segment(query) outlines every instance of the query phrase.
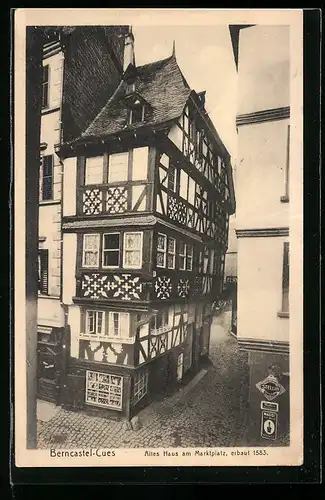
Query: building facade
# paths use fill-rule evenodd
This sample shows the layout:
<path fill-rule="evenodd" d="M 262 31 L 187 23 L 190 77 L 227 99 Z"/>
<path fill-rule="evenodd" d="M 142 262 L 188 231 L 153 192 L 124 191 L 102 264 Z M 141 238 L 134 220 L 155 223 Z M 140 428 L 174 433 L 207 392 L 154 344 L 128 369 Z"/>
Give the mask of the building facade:
<path fill-rule="evenodd" d="M 64 406 L 119 418 L 130 418 L 157 396 L 173 390 L 197 372 L 208 353 L 213 302 L 222 290 L 225 254 L 227 249 L 229 214 L 234 213 L 234 195 L 230 157 L 205 110 L 203 92 L 197 93 L 189 87 L 179 67 L 174 53 L 169 58 L 139 67 L 135 65 L 132 38 L 130 34 L 125 70 L 113 94 L 95 118 L 77 139 L 63 142 L 59 154 L 63 167 L 63 296 L 69 333 L 65 341 L 66 351 L 62 401 Z"/>
<path fill-rule="evenodd" d="M 236 226 L 238 257 L 237 265 L 238 281 L 238 314 L 237 335 L 239 346 L 248 353 L 249 378 L 248 411 L 248 431 L 251 444 L 264 445 L 288 444 L 289 435 L 289 219 L 289 156 L 290 134 L 290 68 L 289 27 L 285 26 L 234 26 L 230 28 L 238 72 L 239 103 L 237 120 L 238 142 L 236 184 Z"/>
<path fill-rule="evenodd" d="M 38 396 L 58 403 L 60 392 L 60 358 L 64 331 L 66 323 L 62 301 L 62 199 L 63 167 L 55 151 L 59 144 L 64 140 L 77 137 L 83 127 L 87 126 L 113 91 L 123 72 L 123 65 L 125 38 L 128 32 L 128 27 L 103 28 L 99 27 L 69 27 L 48 30 L 43 48 L 42 85 L 42 106 L 40 144 L 39 209 L 39 244 L 38 267 L 39 284 L 38 305 Z"/>

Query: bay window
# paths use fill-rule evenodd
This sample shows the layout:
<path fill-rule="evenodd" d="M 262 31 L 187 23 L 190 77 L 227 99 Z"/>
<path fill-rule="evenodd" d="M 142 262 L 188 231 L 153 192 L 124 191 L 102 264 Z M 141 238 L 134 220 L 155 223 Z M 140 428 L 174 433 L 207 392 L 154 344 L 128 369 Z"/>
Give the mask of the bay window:
<path fill-rule="evenodd" d="M 87 157 L 85 165 L 85 185 L 102 184 L 104 179 L 104 167 L 103 169 L 104 163 L 103 161 L 104 157 L 102 156 L 98 156 L 94 157 Z"/>
<path fill-rule="evenodd" d="M 104 233 L 103 235 L 97 234 L 86 234 L 83 236 L 82 259 L 82 267 L 91 268 L 115 269 L 120 267 L 138 269 L 142 268 L 142 256 L 143 232 L 123 232 L 121 233 Z"/>
<path fill-rule="evenodd" d="M 81 329 L 80 338 L 86 338 L 90 340 L 113 342 L 115 340 L 119 342 L 129 342 L 133 335 L 130 329 L 130 322 L 129 313 L 125 312 L 106 311 L 91 309 L 82 313 Z"/>
<path fill-rule="evenodd" d="M 99 267 L 99 252 L 100 236 L 97 234 L 85 234 L 83 240 L 83 267 L 95 268 Z"/>
<path fill-rule="evenodd" d="M 120 233 L 109 233 L 103 235 L 103 258 L 102 267 L 119 267 L 120 240 Z"/>
<path fill-rule="evenodd" d="M 129 232 L 124 234 L 124 242 L 123 259 L 123 263 L 124 267 L 129 268 L 141 268 L 142 264 L 142 232 Z"/>

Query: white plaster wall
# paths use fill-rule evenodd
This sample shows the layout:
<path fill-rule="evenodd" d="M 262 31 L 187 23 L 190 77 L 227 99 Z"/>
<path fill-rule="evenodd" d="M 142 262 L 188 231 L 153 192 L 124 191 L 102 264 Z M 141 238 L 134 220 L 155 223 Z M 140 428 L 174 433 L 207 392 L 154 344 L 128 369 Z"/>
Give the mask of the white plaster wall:
<path fill-rule="evenodd" d="M 182 132 L 180 128 L 176 125 L 173 125 L 168 135 L 168 137 L 178 148 L 178 149 L 182 150 Z"/>
<path fill-rule="evenodd" d="M 67 233 L 63 235 L 63 274 L 64 278 L 63 283 L 63 288 L 62 299 L 64 304 L 68 305 L 73 303 L 72 298 L 76 293 L 76 280 L 75 276 L 76 264 L 77 240 L 77 235 L 73 233 Z"/>
<path fill-rule="evenodd" d="M 39 248 L 48 249 L 49 253 L 48 258 L 49 262 L 48 285 L 48 291 L 49 295 L 58 297 L 60 294 L 60 276 L 61 272 L 60 268 L 61 250 L 61 235 L 60 231 L 61 229 L 59 205 L 55 204 L 51 204 L 47 205 L 41 205 L 39 209 L 39 236 L 41 239 L 45 238 L 45 241 L 41 241 L 39 244 Z"/>
<path fill-rule="evenodd" d="M 47 148 L 43 154 L 54 154 L 54 145 L 60 143 L 60 111 L 58 110 L 49 113 L 43 114 L 41 118 L 41 143 L 47 143 Z"/>
<path fill-rule="evenodd" d="M 64 316 L 63 309 L 60 302 L 59 298 L 47 297 L 39 297 L 38 302 L 38 324 L 40 325 L 61 327 L 64 326 Z"/>
<path fill-rule="evenodd" d="M 238 338 L 261 339 L 270 340 L 289 341 L 289 318 L 279 318 L 277 314 L 281 309 L 282 301 L 282 277 L 283 255 L 283 242 L 289 240 L 284 237 L 260 237 L 256 238 L 239 238 L 238 243 L 238 325 L 237 334 Z"/>
<path fill-rule="evenodd" d="M 79 345 L 80 323 L 80 308 L 76 305 L 70 305 L 68 311 L 68 324 L 70 327 L 71 336 L 70 349 L 70 353 L 71 357 L 78 358 L 79 356 Z"/>
<path fill-rule="evenodd" d="M 255 26 L 241 30 L 239 39 L 238 92 L 238 114 L 243 114 L 261 110 L 288 106 L 290 101 L 289 90 L 290 62 L 290 30 L 288 26 Z"/>
<path fill-rule="evenodd" d="M 64 160 L 63 173 L 63 216 L 67 216 L 76 215 L 76 181 L 77 161 L 77 157 L 67 158 Z"/>
<path fill-rule="evenodd" d="M 252 228 L 283 227 L 289 225 L 289 203 L 281 203 L 280 199 L 285 193 L 285 177 L 287 146 L 287 134 L 289 119 L 271 122 L 241 126 L 238 132 L 238 163 L 236 185 L 236 228 Z"/>
<path fill-rule="evenodd" d="M 63 54 L 64 53 L 60 52 L 43 60 L 43 66 L 49 65 L 49 109 L 57 107 L 61 105 L 62 86 L 63 78 L 63 65 L 64 59 Z"/>

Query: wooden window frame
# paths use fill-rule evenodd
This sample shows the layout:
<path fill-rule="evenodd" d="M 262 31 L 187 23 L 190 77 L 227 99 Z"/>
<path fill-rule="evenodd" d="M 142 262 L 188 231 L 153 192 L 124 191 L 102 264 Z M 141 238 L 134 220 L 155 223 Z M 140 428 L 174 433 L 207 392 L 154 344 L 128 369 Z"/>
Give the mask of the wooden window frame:
<path fill-rule="evenodd" d="M 54 198 L 54 191 L 53 186 L 54 182 L 54 161 L 53 154 L 49 154 L 51 155 L 46 155 L 42 156 L 42 176 L 41 181 L 42 185 L 41 192 L 41 201 L 52 201 Z M 50 178 L 50 196 L 45 197 L 44 193 L 46 192 L 45 185 L 45 181 Z M 45 175 L 45 162 L 49 160 L 50 158 L 51 172 L 49 176 L 49 174 Z"/>
<path fill-rule="evenodd" d="M 168 238 L 166 234 L 162 233 L 159 232 L 157 235 L 157 253 L 163 254 L 164 258 L 163 261 L 163 265 L 159 265 L 158 263 L 158 259 L 156 259 L 156 266 L 160 268 L 166 268 L 167 262 L 167 254 L 168 242 Z M 158 249 L 158 241 L 159 237 L 162 237 L 164 241 L 164 248 L 160 249 L 159 247 Z"/>
<path fill-rule="evenodd" d="M 169 323 L 169 312 L 167 308 L 158 311 L 156 315 L 153 318 L 153 322 L 151 330 L 150 334 L 154 335 L 159 335 L 171 329 L 171 327 Z M 160 317 L 162 325 L 161 326 L 157 326 L 157 321 Z"/>
<path fill-rule="evenodd" d="M 108 321 L 108 340 L 111 341 L 116 340 L 114 341 L 119 341 L 123 343 L 128 342 L 134 338 L 130 336 L 130 313 L 123 311 L 108 311 L 107 319 Z M 121 316 L 122 314 L 127 316 L 129 329 L 129 333 L 128 336 L 122 336 L 121 333 Z M 114 326 L 115 316 L 116 315 L 118 315 L 118 334 L 116 335 L 112 332 L 111 331 L 111 322 L 112 322 Z"/>
<path fill-rule="evenodd" d="M 148 394 L 148 385 L 149 375 L 148 370 L 149 369 L 146 368 L 139 370 L 135 375 L 133 387 L 133 405 L 135 405 L 144 397 Z"/>
<path fill-rule="evenodd" d="M 105 313 L 106 312 L 102 310 L 88 309 L 85 312 L 85 336 L 90 337 L 95 339 L 106 337 Z M 94 314 L 94 331 L 92 332 L 88 331 L 88 319 L 90 314 Z M 102 315 L 101 324 L 101 333 L 98 332 L 98 315 L 100 314 Z"/>
<path fill-rule="evenodd" d="M 167 252 L 166 267 L 169 269 L 175 269 L 176 263 L 176 238 L 171 236 L 168 236 L 167 239 Z M 174 249 L 173 251 L 169 251 L 169 242 L 172 241 L 174 242 Z M 169 267 L 168 258 L 171 256 L 173 260 L 173 265 Z"/>
<path fill-rule="evenodd" d="M 115 232 L 113 233 L 103 233 L 102 236 L 102 263 L 101 267 L 104 269 L 115 269 L 120 268 L 121 254 L 121 233 L 119 232 Z M 117 249 L 105 249 L 104 246 L 105 236 L 109 236 L 110 235 L 118 235 L 119 237 L 119 244 Z M 117 252 L 118 254 L 118 264 L 113 266 L 109 265 L 104 265 L 105 259 L 105 253 L 107 253 L 108 252 Z"/>
<path fill-rule="evenodd" d="M 141 231 L 125 231 L 123 235 L 123 268 L 126 269 L 141 269 L 143 265 L 143 232 Z M 139 234 L 140 236 L 140 246 L 139 250 L 136 250 L 140 252 L 139 259 L 139 265 L 133 266 L 128 265 L 128 266 L 125 265 L 126 257 L 126 252 L 131 251 L 133 251 L 126 248 L 126 236 L 131 234 Z"/>
<path fill-rule="evenodd" d="M 43 66 L 42 67 L 42 89 L 41 106 L 42 110 L 45 110 L 50 108 L 50 91 L 49 93 L 50 87 L 50 66 L 51 65 L 47 64 Z M 47 79 L 45 80 L 44 74 L 46 70 L 47 72 Z"/>
<path fill-rule="evenodd" d="M 39 249 L 38 252 L 38 291 L 40 295 L 49 295 L 49 249 Z M 43 266 L 46 266 L 46 270 L 43 269 Z"/>
<path fill-rule="evenodd" d="M 98 269 L 100 266 L 100 243 L 101 239 L 99 233 L 85 233 L 87 234 L 83 234 L 82 247 L 82 267 L 85 268 L 94 269 Z M 97 260 L 97 264 L 92 266 L 87 265 L 85 262 L 85 258 L 86 252 L 90 252 L 90 250 L 86 250 L 85 247 L 85 241 L 87 236 L 94 236 L 98 237 L 96 238 L 98 243 Z"/>

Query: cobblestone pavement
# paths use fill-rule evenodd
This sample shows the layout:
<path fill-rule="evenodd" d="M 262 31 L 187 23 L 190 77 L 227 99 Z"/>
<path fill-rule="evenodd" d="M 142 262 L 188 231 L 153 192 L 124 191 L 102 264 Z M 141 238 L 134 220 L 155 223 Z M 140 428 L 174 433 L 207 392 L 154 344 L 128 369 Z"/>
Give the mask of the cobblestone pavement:
<path fill-rule="evenodd" d="M 90 447 L 107 448 L 130 447 L 134 448 L 153 447 L 200 447 L 239 446 L 244 442 L 244 405 L 242 393 L 245 359 L 243 354 L 239 352 L 236 341 L 227 331 L 229 311 L 214 319 L 211 335 L 210 355 L 212 363 L 203 379 L 189 392 L 182 397 L 177 393 L 171 397 L 153 403 L 139 413 L 142 426 L 138 431 L 126 430 L 121 422 L 98 417 L 89 416 L 82 412 L 73 412 L 61 409 L 47 422 L 38 421 L 38 448 L 80 448 Z"/>

